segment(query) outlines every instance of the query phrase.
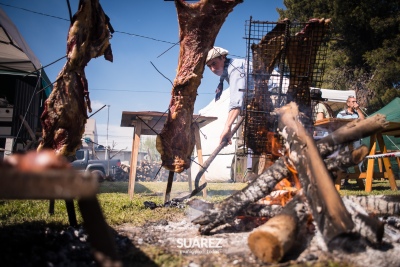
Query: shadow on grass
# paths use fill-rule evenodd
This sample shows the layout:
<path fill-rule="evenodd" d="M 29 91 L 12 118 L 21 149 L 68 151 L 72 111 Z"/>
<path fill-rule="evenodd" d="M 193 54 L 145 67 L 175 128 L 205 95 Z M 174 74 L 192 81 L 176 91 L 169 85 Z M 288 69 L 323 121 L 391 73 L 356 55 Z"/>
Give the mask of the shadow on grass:
<path fill-rule="evenodd" d="M 94 259 L 90 243 L 85 240 L 84 236 L 85 230 L 78 227 L 74 228 L 60 224 L 49 224 L 43 221 L 34 221 L 0 227 L 0 262 L 4 266 L 94 266 Z M 114 229 L 110 228 L 117 245 L 118 256 L 125 266 L 158 266 L 146 254 L 136 247 L 128 238 L 117 233 Z"/>

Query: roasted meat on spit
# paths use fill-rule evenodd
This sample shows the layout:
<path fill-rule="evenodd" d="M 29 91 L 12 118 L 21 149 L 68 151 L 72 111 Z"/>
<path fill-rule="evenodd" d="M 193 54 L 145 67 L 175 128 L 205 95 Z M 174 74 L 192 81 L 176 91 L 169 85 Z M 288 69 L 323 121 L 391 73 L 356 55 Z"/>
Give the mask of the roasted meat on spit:
<path fill-rule="evenodd" d="M 312 85 L 316 61 L 318 52 L 329 30 L 330 19 L 312 19 L 306 23 L 305 27 L 293 37 L 290 38 L 287 51 L 287 60 L 290 71 L 289 84 L 287 92 L 287 103 L 293 101 L 299 106 L 299 110 L 305 115 L 302 120 L 304 125 L 311 131 L 310 127 L 312 124 L 312 115 L 310 93 L 310 88 Z"/>
<path fill-rule="evenodd" d="M 197 94 L 197 89 L 200 84 L 205 65 L 206 56 L 209 50 L 213 47 L 215 39 L 223 23 L 228 15 L 236 5 L 242 2 L 242 0 L 232 0 L 228 1 L 214 0 L 202 0 L 196 3 L 187 3 L 182 0 L 176 0 L 175 3 L 177 9 L 179 26 L 180 42 L 180 48 L 179 59 L 176 77 L 173 84 L 172 95 L 170 103 L 168 116 L 164 126 L 161 132 L 157 137 L 157 149 L 161 155 L 162 163 L 163 167 L 171 171 L 179 173 L 190 167 L 190 159 L 195 143 L 193 122 L 192 119 L 194 108 L 194 104 Z"/>
<path fill-rule="evenodd" d="M 109 42 L 110 36 L 110 32 L 108 18 L 103 11 L 101 6 L 98 0 L 80 0 L 79 7 L 72 20 L 67 39 L 67 61 L 58 75 L 52 92 L 49 97 L 45 102 L 45 107 L 41 117 L 43 139 L 38 147 L 38 151 L 47 148 L 53 149 L 57 154 L 69 157 L 73 157 L 76 151 L 81 145 L 81 139 L 84 132 L 84 128 L 88 117 L 87 110 L 92 111 L 90 104 L 88 85 L 84 70 L 85 67 L 91 59 L 103 55 L 106 60 L 113 61 L 113 57 L 111 47 Z"/>

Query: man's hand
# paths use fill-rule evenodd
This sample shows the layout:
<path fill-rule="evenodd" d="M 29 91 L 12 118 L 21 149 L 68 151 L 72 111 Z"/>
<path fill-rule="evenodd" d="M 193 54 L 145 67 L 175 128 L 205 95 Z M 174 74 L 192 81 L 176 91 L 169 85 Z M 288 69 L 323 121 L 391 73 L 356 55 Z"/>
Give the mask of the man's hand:
<path fill-rule="evenodd" d="M 232 135 L 230 127 L 228 128 L 224 128 L 223 132 L 221 133 L 220 140 L 220 144 L 224 141 L 226 141 L 230 146 L 232 143 L 232 139 L 231 141 Z"/>
<path fill-rule="evenodd" d="M 354 104 L 353 102 L 353 108 L 356 112 L 359 108 L 359 105 L 356 101 Z"/>
<path fill-rule="evenodd" d="M 226 121 L 224 128 L 220 136 L 220 144 L 224 141 L 225 141 L 229 144 L 232 144 L 232 139 L 231 141 L 232 135 L 231 128 L 234 122 L 240 113 L 240 108 L 234 108 L 229 111 L 227 120 Z"/>

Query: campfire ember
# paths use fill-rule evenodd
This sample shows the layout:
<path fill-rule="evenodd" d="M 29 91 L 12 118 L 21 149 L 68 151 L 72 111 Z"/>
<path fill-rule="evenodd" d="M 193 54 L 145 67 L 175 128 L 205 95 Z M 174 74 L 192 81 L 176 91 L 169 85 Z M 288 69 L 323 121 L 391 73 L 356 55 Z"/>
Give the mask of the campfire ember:
<path fill-rule="evenodd" d="M 67 40 L 67 61 L 57 78 L 53 89 L 49 97 L 45 102 L 45 108 L 41 116 L 41 120 L 43 128 L 43 139 L 38 147 L 38 151 L 44 148 L 54 149 L 58 154 L 68 157 L 74 157 L 76 151 L 81 145 L 81 139 L 84 132 L 87 115 L 87 110 L 92 111 L 90 101 L 88 89 L 88 84 L 85 75 L 84 69 L 91 59 L 99 56 L 104 55 L 105 59 L 112 62 L 113 58 L 111 47 L 109 42 L 111 26 L 98 0 L 91 1 L 79 1 L 79 7 L 71 22 Z"/>
<path fill-rule="evenodd" d="M 228 15 L 236 5 L 242 2 L 242 0 L 221 1 L 211 0 L 202 0 L 195 3 L 188 3 L 182 0 L 175 1 L 178 16 L 180 40 L 180 51 L 177 72 L 171 93 L 172 97 L 169 106 L 169 111 L 167 119 L 161 132 L 157 137 L 157 149 L 160 153 L 163 167 L 171 171 L 179 173 L 190 167 L 190 157 L 195 144 L 194 131 L 192 120 L 192 116 L 197 93 L 197 89 L 200 84 L 205 65 L 205 60 L 208 52 L 214 44 L 217 35 L 223 23 Z"/>

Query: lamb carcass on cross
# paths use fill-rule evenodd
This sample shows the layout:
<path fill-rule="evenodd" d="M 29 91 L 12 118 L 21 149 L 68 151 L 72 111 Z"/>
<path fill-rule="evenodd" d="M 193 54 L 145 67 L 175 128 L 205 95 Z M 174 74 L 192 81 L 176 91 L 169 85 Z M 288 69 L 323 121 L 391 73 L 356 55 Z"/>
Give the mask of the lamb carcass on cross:
<path fill-rule="evenodd" d="M 215 39 L 223 23 L 228 15 L 238 3 L 244 2 L 241 0 L 201 0 L 196 3 L 187 3 L 182 0 L 175 0 L 178 15 L 180 42 L 180 47 L 179 60 L 176 77 L 174 81 L 172 90 L 168 116 L 164 126 L 161 132 L 157 137 L 157 149 L 161 155 L 162 162 L 162 166 L 171 171 L 179 173 L 190 167 L 191 157 L 195 142 L 194 133 L 193 118 L 194 105 L 197 94 L 197 89 L 200 84 L 205 65 L 205 60 L 208 52 L 214 44 Z"/>
<path fill-rule="evenodd" d="M 49 97 L 45 102 L 44 110 L 41 116 L 43 139 L 38 148 L 39 151 L 45 148 L 53 149 L 57 154 L 69 157 L 74 157 L 76 151 L 81 145 L 81 139 L 84 132 L 84 128 L 88 117 L 87 110 L 92 111 L 90 101 L 87 81 L 84 70 L 85 67 L 91 59 L 99 56 L 104 55 L 105 59 L 112 62 L 113 58 L 111 47 L 109 42 L 110 36 L 110 31 L 108 18 L 105 14 L 98 0 L 80 0 L 78 10 L 73 17 L 69 30 L 67 40 L 67 61 L 58 75 L 52 92 Z"/>

